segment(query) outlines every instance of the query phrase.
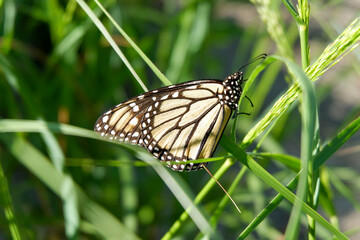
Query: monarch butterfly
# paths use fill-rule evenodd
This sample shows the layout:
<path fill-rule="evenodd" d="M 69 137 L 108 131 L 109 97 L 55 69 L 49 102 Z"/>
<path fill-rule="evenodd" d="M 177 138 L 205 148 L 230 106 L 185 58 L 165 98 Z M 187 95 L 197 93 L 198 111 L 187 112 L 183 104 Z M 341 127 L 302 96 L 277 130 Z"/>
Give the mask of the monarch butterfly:
<path fill-rule="evenodd" d="M 176 171 L 191 171 L 203 168 L 208 163 L 193 163 L 187 161 L 197 159 L 211 157 L 215 150 L 231 115 L 235 118 L 238 114 L 238 102 L 242 93 L 241 85 L 244 81 L 241 69 L 222 80 L 196 80 L 164 87 L 142 94 L 117 105 L 99 117 L 94 127 L 94 131 L 98 132 L 103 136 L 126 143 L 137 144 L 145 148 L 156 158 L 162 162 L 166 162 L 168 167 Z M 259 59 L 265 58 L 266 54 L 261 54 L 247 65 Z M 170 164 L 173 160 L 178 164 Z"/>

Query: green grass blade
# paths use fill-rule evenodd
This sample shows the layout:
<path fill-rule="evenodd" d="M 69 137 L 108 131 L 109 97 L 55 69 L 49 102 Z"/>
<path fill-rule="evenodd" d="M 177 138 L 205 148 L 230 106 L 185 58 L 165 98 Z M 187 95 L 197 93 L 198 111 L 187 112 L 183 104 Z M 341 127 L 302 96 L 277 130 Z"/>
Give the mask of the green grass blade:
<path fill-rule="evenodd" d="M 252 155 L 255 157 L 272 158 L 283 164 L 295 172 L 299 172 L 300 170 L 300 159 L 296 157 L 290 155 L 277 153 L 271 153 L 264 152 L 260 153 L 256 153 Z"/>
<path fill-rule="evenodd" d="M 23 99 L 26 102 L 31 113 L 35 118 L 42 119 L 41 114 L 41 109 L 37 103 L 29 87 L 24 83 L 24 79 L 18 77 L 11 65 L 7 60 L 0 55 L 0 65 L 4 66 L 4 71 L 6 79 L 11 86 Z M 70 238 L 74 237 L 79 227 L 79 217 L 76 210 L 77 208 L 71 198 L 64 198 L 63 204 L 65 221 L 66 235 Z M 56 168 L 60 173 L 63 169 L 64 161 L 64 156 L 60 147 L 57 141 L 50 131 L 45 131 L 40 134 L 46 146 L 50 156 L 51 160 L 56 167 Z M 72 209 L 69 211 L 66 209 Z"/>
<path fill-rule="evenodd" d="M 255 79 L 266 67 L 275 61 L 273 58 L 267 58 L 258 65 L 255 68 L 251 73 L 251 74 L 245 83 L 242 94 L 241 94 L 239 102 L 239 107 L 245 97 L 248 90 L 249 90 Z"/>
<path fill-rule="evenodd" d="M 297 192 L 298 201 L 295 201 L 294 207 L 291 214 L 285 237 L 287 239 L 294 239 L 298 234 L 300 222 L 301 211 L 300 200 L 305 202 L 307 195 L 308 182 L 310 180 L 309 187 L 312 188 L 313 167 L 312 154 L 315 144 L 314 145 L 315 133 L 315 124 L 317 121 L 317 105 L 314 88 L 307 76 L 301 68 L 291 61 L 282 57 L 274 56 L 274 58 L 283 61 L 288 67 L 289 71 L 293 73 L 301 87 L 303 95 L 302 96 L 302 120 L 301 143 L 301 166 L 302 172 L 299 180 Z"/>
<path fill-rule="evenodd" d="M 351 136 L 357 132 L 360 128 L 360 117 L 357 117 L 356 119 L 349 124 L 340 132 L 329 142 L 322 148 L 321 152 L 318 153 L 314 159 L 314 169 L 318 168 L 336 152 L 342 145 L 348 141 Z"/>
<path fill-rule="evenodd" d="M 184 211 L 180 216 L 177 221 L 175 221 L 168 231 L 163 237 L 164 240 L 167 239 L 172 239 L 174 236 L 179 230 L 182 225 L 182 223 L 186 221 L 188 219 L 189 215 L 188 211 Z M 216 186 L 216 182 L 212 179 L 211 178 L 208 182 L 202 189 L 198 194 L 194 200 L 194 204 L 197 204 L 201 202 L 214 186 Z M 226 173 L 226 172 L 230 167 L 233 163 L 233 160 L 228 159 L 220 168 L 214 175 L 214 179 L 220 180 L 221 176 Z M 214 220 L 211 220 L 212 226 L 214 226 L 213 221 Z M 230 195 L 231 193 L 230 188 L 228 192 Z M 228 198 L 226 195 L 226 199 L 228 200 Z"/>
<path fill-rule="evenodd" d="M 63 184 L 64 188 L 61 190 L 63 202 L 63 209 L 65 221 L 65 225 L 66 235 L 69 238 L 74 238 L 78 231 L 80 223 L 79 208 L 78 210 L 77 197 L 76 192 L 73 185 L 71 181 L 67 181 L 68 184 Z M 45 132 L 40 133 L 47 147 L 50 158 L 58 172 L 62 172 L 64 167 L 65 157 L 59 144 L 52 132 L 48 131 L 43 131 Z M 46 124 L 42 119 L 38 121 Z"/>
<path fill-rule="evenodd" d="M 198 52 L 206 36 L 209 26 L 209 22 L 208 20 L 211 13 L 211 3 L 207 1 L 201 1 L 195 5 L 191 2 L 186 3 L 187 5 L 183 12 L 179 18 L 179 29 L 176 38 L 172 47 L 171 53 L 166 74 L 171 81 L 177 82 L 181 81 L 186 78 L 189 73 L 189 67 L 191 64 L 191 60 L 196 53 Z"/>
<path fill-rule="evenodd" d="M 334 202 L 334 195 L 331 184 L 331 181 L 328 169 L 326 166 L 323 166 L 320 171 L 321 186 L 320 191 L 320 204 L 322 208 L 326 213 L 328 217 L 330 222 L 337 228 L 340 229 L 339 224 L 339 220 L 337 216 L 336 209 Z"/>
<path fill-rule="evenodd" d="M 66 190 L 75 189 L 79 208 L 82 215 L 97 229 L 98 233 L 106 239 L 116 238 L 117 239 L 137 239 L 139 238 L 127 229 L 112 215 L 100 206 L 89 199 L 77 185 L 73 181 L 70 176 L 56 170 L 46 157 L 28 142 L 22 138 L 7 134 L 0 134 L 0 140 L 9 150 L 21 164 L 22 164 L 57 195 L 62 198 L 69 196 L 66 194 L 75 194 Z M 69 188 L 69 186 L 73 186 L 74 188 Z"/>
<path fill-rule="evenodd" d="M 294 18 L 298 24 L 303 24 L 303 22 L 301 18 L 295 8 L 292 4 L 292 3 L 287 0 L 282 0 L 282 1 L 284 5 L 288 10 L 289 12 Z"/>
<path fill-rule="evenodd" d="M 94 23 L 98 28 L 110 44 L 121 59 L 130 71 L 144 91 L 147 92 L 148 90 L 147 88 L 135 71 L 125 56 L 115 42 L 108 31 L 107 31 L 105 27 L 90 8 L 83 0 L 77 0 L 78 3 L 83 9 L 89 17 Z"/>
<path fill-rule="evenodd" d="M 341 60 L 345 56 L 350 52 L 359 46 L 360 38 L 360 17 L 358 17 L 330 44 L 329 44 L 315 62 L 306 69 L 306 71 L 312 81 L 316 80 L 324 73 Z"/>
<path fill-rule="evenodd" d="M 244 213 L 239 214 L 205 171 L 162 174 L 163 180 L 149 166 L 147 158 L 153 159 L 144 147 L 105 140 L 91 130 L 98 116 L 108 108 L 144 91 L 137 81 L 142 81 L 145 87 L 171 84 L 196 79 L 221 79 L 261 53 L 269 53 L 279 55 L 295 62 L 302 68 L 310 64 L 304 71 L 311 81 L 321 80 L 315 86 L 318 106 L 321 111 L 320 124 L 314 121 L 316 131 L 311 143 L 313 147 L 313 163 L 308 162 L 309 178 L 299 182 L 299 174 L 306 175 L 300 168 L 300 152 L 311 148 L 300 147 L 301 121 L 303 93 L 296 76 L 280 61 L 273 62 L 252 81 L 255 72 L 262 68 L 260 62 L 247 67 L 244 72 L 243 97 L 250 97 L 254 108 L 247 99 L 241 102 L 240 112 L 252 113 L 229 123 L 236 130 L 226 129 L 223 134 L 245 151 L 284 186 L 292 192 L 296 202 L 296 188 L 308 184 L 306 204 L 330 222 L 333 227 L 348 237 L 356 238 L 357 226 L 351 229 L 339 208 L 337 203 L 349 205 L 349 211 L 359 211 L 360 205 L 356 200 L 360 179 L 354 167 L 359 149 L 354 136 L 346 140 L 358 127 L 348 122 L 359 117 L 360 104 L 354 87 L 360 68 L 358 56 L 352 52 L 360 44 L 360 19 L 353 10 L 344 21 L 324 15 L 324 10 L 347 13 L 342 1 L 311 5 L 312 14 L 309 18 L 309 0 L 282 1 L 252 0 L 247 3 L 240 1 L 174 1 L 133 1 L 93 0 L 43 1 L 0 0 L 1 11 L 0 18 L 0 160 L 9 191 L 0 200 L 10 197 L 13 210 L 6 206 L 0 219 L 5 238 L 16 236 L 11 232 L 13 213 L 20 238 L 41 238 L 44 232 L 58 239 L 83 237 L 108 239 L 135 238 L 149 239 L 163 237 L 185 239 L 234 238 L 249 225 L 240 237 L 249 238 L 274 239 L 284 237 L 286 226 L 288 239 L 295 235 L 299 221 L 294 221 L 295 228 L 287 223 L 291 208 L 296 205 L 286 201 L 280 205 L 284 192 L 273 190 L 277 182 L 265 181 L 253 174 L 226 150 L 228 144 L 221 143 L 213 158 L 190 160 L 195 163 L 222 161 L 208 164 L 217 176 L 222 173 L 221 181 Z M 300 234 L 310 239 L 340 239 L 306 212 L 310 210 L 297 208 L 301 215 Z M 116 52 L 119 49 L 126 58 L 141 79 L 136 80 Z M 280 226 L 268 214 L 274 210 L 286 221 Z M 330 143 L 321 145 L 317 129 L 321 127 L 323 136 L 332 138 Z M 307 32 L 314 27 L 326 36 Z M 118 47 L 115 51 L 108 42 L 113 39 Z M 95 25 L 96 20 L 101 23 L 103 32 Z M 336 165 L 323 166 L 331 161 L 337 161 Z M 254 172 L 262 172 L 250 163 Z M 60 181 L 52 190 L 53 181 Z M 266 206 L 277 193 L 278 197 Z M 265 62 L 275 60 L 270 56 Z M 167 74 L 168 80 L 159 70 Z M 332 68 L 338 62 L 343 64 Z"/>
<path fill-rule="evenodd" d="M 310 58 L 309 37 L 309 24 L 310 6 L 307 0 L 300 0 L 297 5 L 299 17 L 300 17 L 302 22 L 298 23 L 298 27 L 300 42 L 301 52 L 301 56 L 302 68 L 305 69 L 309 66 L 310 62 Z"/>
<path fill-rule="evenodd" d="M 19 229 L 19 227 L 17 219 L 15 214 L 11 196 L 9 189 L 7 180 L 2 168 L 2 163 L 0 158 L 0 206 L 4 209 L 6 220 L 7 220 L 11 235 L 13 239 L 18 240 L 22 239 Z"/>
<path fill-rule="evenodd" d="M 143 149 L 139 147 L 127 144 L 120 144 L 117 142 L 113 142 L 120 146 L 133 150 L 135 155 L 140 159 L 151 165 L 157 172 L 167 185 L 185 209 L 190 209 L 189 214 L 202 232 L 206 235 L 217 235 L 217 233 L 213 231 L 207 219 L 198 207 L 193 203 L 190 189 L 179 178 L 175 173 L 171 172 L 172 174 L 166 169 Z M 47 123 L 42 121 L 24 120 L 0 120 L 0 132 L 48 132 L 48 131 L 60 133 L 67 135 L 99 139 L 105 141 L 99 135 L 92 131 L 77 127 L 64 124 L 52 123 Z M 55 178 L 51 181 L 55 181 L 53 184 L 60 180 Z M 45 175 L 44 180 L 45 182 L 46 176 Z"/>
<path fill-rule="evenodd" d="M 51 123 L 47 123 L 45 126 L 44 123 L 39 121 L 23 120 L 0 120 L 0 132 L 37 132 L 46 131 L 49 129 L 54 132 L 62 133 L 68 135 L 91 138 L 98 139 L 100 138 L 93 131 L 87 130 L 81 128 L 63 124 Z M 339 148 L 355 133 L 359 130 L 360 126 L 360 116 L 350 124 L 342 131 L 319 152 L 314 159 L 314 169 L 316 170 L 320 166 Z M 272 205 L 273 209 L 268 209 L 262 213 L 264 217 L 268 215 L 277 205 L 273 201 L 280 203 L 283 197 L 279 194 L 272 202 L 271 207 Z M 246 231 L 240 235 L 240 238 L 247 235 L 250 232 L 261 222 L 261 219 L 255 221 L 245 229 Z M 221 145 L 224 147 L 227 146 L 227 143 Z"/>
<path fill-rule="evenodd" d="M 187 212 L 197 226 L 205 236 L 213 238 L 219 238 L 220 235 L 216 234 L 218 233 L 212 229 L 208 221 L 208 220 L 194 202 L 190 188 L 185 186 L 186 185 L 180 177 L 169 169 L 163 166 L 156 160 L 151 156 L 149 154 L 145 154 L 139 153 L 139 158 L 151 165 L 154 169 L 167 185 L 177 199 L 183 207 Z"/>
<path fill-rule="evenodd" d="M 360 129 L 360 117 L 358 117 L 345 128 L 334 138 L 330 142 L 324 146 L 320 152 L 314 157 L 314 170 L 316 170 L 327 160 L 332 156 L 332 153 L 336 152 L 344 143 Z M 272 200 L 267 206 L 267 207 L 258 214 L 257 218 L 252 221 L 239 236 L 239 239 L 245 239 L 272 211 L 276 209 L 276 208 L 281 202 L 285 198 L 281 194 L 277 194 Z M 297 177 L 292 180 L 286 187 L 291 191 L 297 186 L 298 174 Z"/>
<path fill-rule="evenodd" d="M 132 231 L 135 232 L 137 231 L 139 223 L 137 216 L 137 210 L 139 207 L 139 194 L 136 187 L 136 176 L 134 173 L 134 166 L 130 164 L 124 164 L 118 169 L 119 173 L 119 179 L 122 184 L 121 192 L 120 197 L 121 195 L 121 208 L 124 212 L 123 221 L 125 226 Z M 119 161 L 128 159 L 127 154 L 119 153 Z"/>
<path fill-rule="evenodd" d="M 4 16 L 2 24 L 2 36 L 0 48 L 1 49 L 1 53 L 4 54 L 8 53 L 11 49 L 11 45 L 13 41 L 14 30 L 15 28 L 16 9 L 16 5 L 14 0 L 8 0 L 10 1 L 6 1 L 2 4 L 0 3 L 0 7 L 3 5 L 4 10 L 2 14 L 4 14 Z"/>
<path fill-rule="evenodd" d="M 342 57 L 356 48 L 360 39 L 360 18 L 358 18 L 352 22 L 334 42 L 329 45 L 315 62 L 315 63 L 308 67 L 306 71 L 311 81 L 315 81 L 326 71 L 336 64 Z M 298 85 L 293 85 L 275 102 L 272 108 L 245 136 L 241 145 L 244 148 L 250 145 L 270 124 L 272 122 L 288 110 L 291 105 L 298 97 L 300 93 L 300 89 Z"/>
<path fill-rule="evenodd" d="M 229 202 L 230 200 L 227 195 L 224 195 L 224 196 L 220 202 L 219 203 L 216 209 L 211 217 L 211 222 L 212 226 L 215 226 L 218 222 L 221 215 L 221 213 L 223 213 L 225 207 Z M 237 188 L 239 183 L 245 174 L 247 169 L 248 168 L 243 167 L 234 179 L 231 185 L 228 190 L 229 195 L 231 195 L 233 191 Z"/>
<path fill-rule="evenodd" d="M 354 207 L 357 211 L 360 211 L 360 204 L 356 196 L 356 193 L 344 183 L 342 181 L 337 174 L 333 171 L 329 170 L 329 174 L 331 175 L 331 182 L 337 191 L 338 191 L 350 202 L 351 202 Z"/>
<path fill-rule="evenodd" d="M 284 200 L 284 196 L 280 194 L 277 194 L 269 203 L 257 216 L 257 217 L 252 220 L 246 228 L 242 231 L 238 237 L 238 239 L 246 239 L 249 235 L 249 234 L 253 232 L 260 223 L 273 211 L 277 208 L 280 203 Z M 292 180 L 291 180 L 289 184 L 285 187 L 291 191 L 295 189 L 297 185 L 298 180 L 298 176 L 297 176 Z"/>
<path fill-rule="evenodd" d="M 148 65 L 157 76 L 163 83 L 165 85 L 171 85 L 172 83 L 165 76 L 155 65 L 145 54 L 136 44 L 126 33 L 117 23 L 112 17 L 101 4 L 99 1 L 95 0 L 96 3 L 105 14 L 124 37 L 134 49 L 140 56 Z"/>
<path fill-rule="evenodd" d="M 270 174 L 265 170 L 252 158 L 248 155 L 240 148 L 227 137 L 223 136 L 221 140 L 223 143 L 223 147 L 229 152 L 234 155 L 237 159 L 239 161 L 247 167 L 256 175 L 278 192 L 282 195 L 293 204 L 297 201 L 301 207 L 302 210 L 316 220 L 319 224 L 323 225 L 326 229 L 335 235 L 340 239 L 347 239 L 347 237 L 342 233 L 334 227 L 322 217 L 313 209 L 305 203 L 298 199 L 296 195 L 295 195 L 279 182 Z"/>
<path fill-rule="evenodd" d="M 260 0 L 251 0 L 255 5 L 260 16 L 262 20 L 266 25 L 266 29 L 268 33 L 271 38 L 276 44 L 278 53 L 282 56 L 290 59 L 294 59 L 293 47 L 289 38 L 290 35 L 288 30 L 282 25 L 284 25 L 281 12 L 279 10 L 280 2 L 275 2 Z M 292 11 L 298 16 L 296 10 Z M 291 8 L 293 6 L 290 4 Z"/>
<path fill-rule="evenodd" d="M 93 131 L 78 127 L 70 125 L 57 123 L 53 122 L 48 122 L 37 120 L 32 120 L 10 119 L 0 119 L 0 133 L 11 132 L 36 132 L 41 133 L 50 131 L 54 133 L 61 133 L 66 135 L 82 137 L 90 138 L 95 139 L 102 139 Z"/>

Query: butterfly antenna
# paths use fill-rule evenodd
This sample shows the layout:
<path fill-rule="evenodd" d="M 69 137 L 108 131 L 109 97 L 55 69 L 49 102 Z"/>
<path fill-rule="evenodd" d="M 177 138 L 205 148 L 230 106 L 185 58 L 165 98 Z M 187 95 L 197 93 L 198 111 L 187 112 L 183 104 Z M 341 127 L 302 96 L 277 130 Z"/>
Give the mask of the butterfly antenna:
<path fill-rule="evenodd" d="M 245 98 L 248 99 L 249 103 L 250 101 L 251 107 L 255 107 L 254 106 L 250 98 L 245 95 Z"/>
<path fill-rule="evenodd" d="M 228 197 L 236 208 L 239 213 L 241 213 L 241 211 L 238 206 L 237 206 L 235 202 L 232 198 L 224 188 L 219 182 L 211 173 L 206 167 L 204 164 L 202 165 L 203 167 L 208 173 L 216 182 L 218 184 Z"/>
<path fill-rule="evenodd" d="M 239 73 L 240 71 L 240 70 L 249 65 L 259 60 L 264 59 L 267 57 L 267 54 L 264 53 L 259 55 L 258 56 L 251 60 L 246 64 L 241 67 L 238 71 Z"/>

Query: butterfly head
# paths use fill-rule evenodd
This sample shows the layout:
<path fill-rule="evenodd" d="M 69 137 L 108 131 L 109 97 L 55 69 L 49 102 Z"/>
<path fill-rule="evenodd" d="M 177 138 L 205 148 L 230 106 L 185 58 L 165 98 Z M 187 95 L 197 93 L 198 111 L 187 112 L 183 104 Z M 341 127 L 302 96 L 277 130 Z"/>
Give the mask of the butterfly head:
<path fill-rule="evenodd" d="M 224 98 L 224 103 L 226 104 L 232 109 L 236 112 L 238 108 L 238 102 L 239 102 L 242 91 L 241 85 L 244 81 L 243 76 L 243 72 L 238 71 L 228 76 L 223 82 L 225 99 Z"/>

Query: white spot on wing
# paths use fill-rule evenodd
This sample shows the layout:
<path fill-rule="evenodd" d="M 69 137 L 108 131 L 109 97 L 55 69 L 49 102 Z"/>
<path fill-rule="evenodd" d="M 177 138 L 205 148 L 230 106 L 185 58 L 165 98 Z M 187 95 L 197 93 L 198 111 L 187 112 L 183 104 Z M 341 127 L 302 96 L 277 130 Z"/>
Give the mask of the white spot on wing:
<path fill-rule="evenodd" d="M 136 124 L 137 126 L 138 120 L 135 116 L 129 123 L 129 124 L 135 126 Z"/>
<path fill-rule="evenodd" d="M 161 96 L 161 100 L 163 100 L 167 99 L 169 95 L 167 94 L 166 96 L 165 94 L 162 98 Z"/>
<path fill-rule="evenodd" d="M 132 137 L 138 137 L 139 136 L 139 132 L 134 132 L 132 135 Z"/>
<path fill-rule="evenodd" d="M 174 93 L 173 93 L 172 97 L 177 98 L 179 96 L 179 92 L 178 91 Z"/>
<path fill-rule="evenodd" d="M 133 110 L 134 112 L 138 112 L 139 111 L 139 107 L 137 105 L 133 107 Z"/>
<path fill-rule="evenodd" d="M 109 116 L 107 115 L 106 115 L 102 118 L 102 122 L 105 123 L 109 120 Z"/>

